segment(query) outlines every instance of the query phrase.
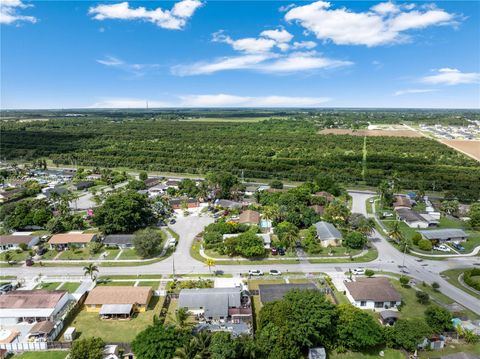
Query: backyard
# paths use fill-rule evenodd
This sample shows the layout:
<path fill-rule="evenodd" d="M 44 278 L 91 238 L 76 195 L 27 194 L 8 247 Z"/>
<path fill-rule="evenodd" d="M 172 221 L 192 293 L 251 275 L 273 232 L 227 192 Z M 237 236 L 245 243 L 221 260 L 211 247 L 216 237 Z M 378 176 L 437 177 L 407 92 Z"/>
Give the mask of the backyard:
<path fill-rule="evenodd" d="M 16 359 L 64 359 L 67 357 L 68 353 L 67 351 L 37 351 L 33 352 L 25 352 L 21 354 L 17 355 L 12 358 Z"/>
<path fill-rule="evenodd" d="M 142 313 L 138 313 L 132 320 L 102 320 L 98 313 L 88 312 L 84 309 L 79 313 L 70 325 L 76 328 L 80 338 L 93 337 L 91 336 L 100 337 L 107 342 L 131 342 L 137 334 L 153 323 L 153 317 L 159 313 L 165 297 L 161 297 L 153 296 L 147 311 Z"/>

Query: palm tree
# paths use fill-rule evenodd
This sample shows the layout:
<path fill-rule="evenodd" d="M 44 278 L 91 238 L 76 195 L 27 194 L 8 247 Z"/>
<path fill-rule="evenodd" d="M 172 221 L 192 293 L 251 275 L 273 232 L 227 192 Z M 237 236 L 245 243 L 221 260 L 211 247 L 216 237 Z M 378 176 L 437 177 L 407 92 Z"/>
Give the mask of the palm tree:
<path fill-rule="evenodd" d="M 366 218 L 360 222 L 359 228 L 359 231 L 366 235 L 368 235 L 372 233 L 375 228 L 375 220 L 372 218 Z"/>
<path fill-rule="evenodd" d="M 214 260 L 210 258 L 209 258 L 207 259 L 206 259 L 204 263 L 205 263 L 205 265 L 209 268 L 209 272 L 211 272 L 211 267 L 214 267 L 216 264 Z"/>
<path fill-rule="evenodd" d="M 398 243 L 399 243 L 402 241 L 403 237 L 403 235 L 400 229 L 400 223 L 399 221 L 395 221 L 392 226 L 391 230 L 388 233 L 388 235 Z"/>
<path fill-rule="evenodd" d="M 86 276 L 89 275 L 93 282 L 96 278 L 96 274 L 94 274 L 99 272 L 99 271 L 98 267 L 95 264 L 91 263 L 89 264 L 83 268 L 85 277 Z"/>
<path fill-rule="evenodd" d="M 175 320 L 177 324 L 180 328 L 183 328 L 185 325 L 185 323 L 189 316 L 189 313 L 187 309 L 185 308 L 179 308 L 175 313 Z"/>
<path fill-rule="evenodd" d="M 177 348 L 175 355 L 175 359 L 198 359 L 202 358 L 198 355 L 197 350 L 198 352 L 197 343 L 194 337 L 191 340 L 184 344 L 184 346 L 180 348 Z"/>
<path fill-rule="evenodd" d="M 10 264 L 9 262 L 11 261 L 12 257 L 12 255 L 10 251 L 7 251 L 4 256 L 5 261 Z"/>
<path fill-rule="evenodd" d="M 197 350 L 197 354 L 198 358 L 206 359 L 211 357 L 210 356 L 208 350 L 210 345 L 211 339 L 211 334 L 206 331 L 202 331 L 194 338 Z"/>

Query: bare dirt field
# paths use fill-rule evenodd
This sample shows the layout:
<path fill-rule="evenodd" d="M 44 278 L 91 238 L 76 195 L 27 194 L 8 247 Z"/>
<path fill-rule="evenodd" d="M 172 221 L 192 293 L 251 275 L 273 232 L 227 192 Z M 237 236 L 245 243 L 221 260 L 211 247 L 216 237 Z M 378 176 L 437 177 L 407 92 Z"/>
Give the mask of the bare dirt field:
<path fill-rule="evenodd" d="M 480 161 L 480 140 L 441 140 L 440 142 L 457 150 L 458 151 L 463 153 L 476 160 Z"/>
<path fill-rule="evenodd" d="M 363 130 L 340 129 L 325 129 L 318 132 L 321 134 L 351 135 L 358 136 L 376 136 L 399 137 L 424 137 L 418 132 L 406 129 L 382 130 L 369 130 L 361 129 Z"/>

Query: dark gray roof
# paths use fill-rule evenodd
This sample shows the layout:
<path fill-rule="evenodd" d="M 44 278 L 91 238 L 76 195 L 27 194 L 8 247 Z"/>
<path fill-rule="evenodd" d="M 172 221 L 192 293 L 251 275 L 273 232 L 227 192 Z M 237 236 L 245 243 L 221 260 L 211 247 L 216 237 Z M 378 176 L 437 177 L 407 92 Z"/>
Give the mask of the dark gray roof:
<path fill-rule="evenodd" d="M 341 233 L 337 230 L 333 224 L 324 221 L 320 221 L 316 223 L 315 224 L 317 235 L 317 237 L 321 240 L 341 239 L 343 238 Z"/>
<path fill-rule="evenodd" d="M 260 299 L 263 304 L 274 301 L 282 299 L 287 292 L 293 289 L 310 290 L 318 290 L 314 284 L 310 283 L 291 283 L 287 284 L 263 284 L 259 285 L 259 289 Z"/>
<path fill-rule="evenodd" d="M 132 310 L 133 304 L 103 304 L 101 308 L 99 314 L 102 315 L 109 315 L 113 314 L 115 315 L 124 314 L 130 314 Z"/>
<path fill-rule="evenodd" d="M 106 244 L 121 245 L 132 244 L 133 242 L 134 235 L 132 234 L 117 234 L 113 235 L 107 235 L 104 240 L 103 242 Z"/>
<path fill-rule="evenodd" d="M 237 208 L 237 209 L 242 207 L 242 204 L 239 202 L 234 201 L 225 199 L 218 199 L 215 201 L 215 205 L 225 208 Z"/>
<path fill-rule="evenodd" d="M 62 187 L 53 187 L 55 188 L 50 188 L 45 190 L 44 195 L 45 193 L 45 196 L 49 197 L 54 193 L 61 195 L 68 192 L 68 191 L 66 188 Z"/>
<path fill-rule="evenodd" d="M 228 309 L 231 307 L 241 307 L 241 288 L 205 288 L 203 289 L 184 289 L 180 291 L 178 304 L 178 308 L 185 308 L 194 309 L 203 308 L 206 317 L 228 317 Z"/>
<path fill-rule="evenodd" d="M 413 222 L 418 221 L 423 222 L 427 222 L 420 214 L 408 208 L 397 208 L 396 211 L 400 219 L 405 221 L 408 222 Z"/>
<path fill-rule="evenodd" d="M 390 318 L 399 318 L 399 316 L 400 316 L 398 311 L 390 310 L 384 310 L 380 312 L 380 315 L 383 320 Z"/>
<path fill-rule="evenodd" d="M 433 239 L 446 240 L 454 238 L 458 238 L 465 237 L 465 239 L 468 235 L 461 229 L 437 229 L 433 230 L 423 230 L 419 231 L 423 236 L 425 238 L 431 240 Z"/>

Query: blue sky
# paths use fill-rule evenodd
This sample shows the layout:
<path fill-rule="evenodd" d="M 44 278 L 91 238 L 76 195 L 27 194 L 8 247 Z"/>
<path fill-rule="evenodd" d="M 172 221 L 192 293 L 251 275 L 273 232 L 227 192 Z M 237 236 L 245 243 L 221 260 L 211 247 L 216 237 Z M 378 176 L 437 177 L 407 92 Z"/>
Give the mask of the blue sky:
<path fill-rule="evenodd" d="M 37 1 L 3 0 L 0 15 L 1 38 L 1 107 L 5 109 L 24 108 L 143 107 L 148 100 L 150 107 L 373 107 L 480 108 L 480 1 L 398 2 L 362 1 L 301 2 L 281 1 L 203 1 L 199 0 L 165 1 Z"/>

